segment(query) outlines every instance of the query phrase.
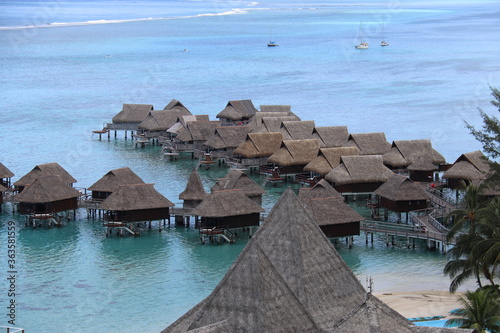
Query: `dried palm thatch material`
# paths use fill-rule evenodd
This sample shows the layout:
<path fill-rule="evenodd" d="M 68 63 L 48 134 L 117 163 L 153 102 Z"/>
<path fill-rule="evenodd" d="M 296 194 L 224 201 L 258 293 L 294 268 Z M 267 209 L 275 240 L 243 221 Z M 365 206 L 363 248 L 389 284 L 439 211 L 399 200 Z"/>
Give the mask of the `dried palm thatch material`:
<path fill-rule="evenodd" d="M 163 110 L 155 110 L 149 112 L 148 116 L 139 124 L 138 128 L 143 129 L 147 131 L 165 131 L 172 127 L 177 121 L 180 115 L 181 115 L 179 111 Z"/>
<path fill-rule="evenodd" d="M 215 129 L 215 133 L 206 140 L 204 144 L 205 146 L 210 147 L 214 149 L 219 149 L 236 148 L 245 141 L 247 135 L 250 131 L 250 128 L 247 126 L 227 126 L 223 127 L 219 127 Z"/>
<path fill-rule="evenodd" d="M 179 199 L 183 200 L 200 201 L 200 202 L 209 194 L 205 190 L 202 183 L 199 175 L 196 169 L 193 169 L 188 180 L 185 190 L 179 195 Z"/>
<path fill-rule="evenodd" d="M 185 126 L 177 132 L 176 141 L 185 142 L 196 141 L 200 142 L 204 142 L 214 133 L 216 128 L 221 126 L 220 121 L 193 121 L 191 122 L 187 122 Z"/>
<path fill-rule="evenodd" d="M 428 193 L 422 189 L 422 187 L 415 183 L 407 177 L 401 175 L 395 174 L 390 178 L 375 191 L 374 190 L 374 194 L 392 201 L 414 201 L 427 200 L 430 198 Z"/>
<path fill-rule="evenodd" d="M 320 148 L 342 147 L 346 146 L 349 136 L 347 126 L 326 126 L 324 127 L 315 127 L 312 134 L 312 138 L 317 138 L 320 142 Z"/>
<path fill-rule="evenodd" d="M 463 154 L 459 157 L 449 169 L 443 174 L 442 178 L 449 179 L 472 180 L 484 180 L 491 171 L 491 169 L 488 163 L 485 155 L 480 151 L 475 151 L 469 153 Z"/>
<path fill-rule="evenodd" d="M 451 329 L 440 329 L 416 327 L 395 311 L 367 292 L 307 212 L 291 189 L 288 189 L 274 206 L 265 222 L 251 239 L 218 285 L 210 295 L 163 331 L 163 333 L 186 332 L 306 332 L 315 333 L 326 332 L 398 332 L 402 333 L 461 332 Z"/>
<path fill-rule="evenodd" d="M 187 107 L 185 107 L 183 103 L 175 99 L 172 99 L 164 108 L 163 110 L 167 110 L 179 112 L 182 115 L 190 115 L 192 114 Z"/>
<path fill-rule="evenodd" d="M 226 106 L 216 117 L 220 119 L 227 119 L 232 121 L 236 121 L 247 120 L 253 117 L 258 110 L 254 106 L 251 100 L 235 100 L 233 101 L 229 101 Z"/>
<path fill-rule="evenodd" d="M 260 213 L 265 211 L 262 207 L 252 200 L 248 198 L 242 190 L 236 189 L 232 190 L 225 190 L 212 192 L 193 210 L 192 214 L 203 217 L 214 218 L 239 216 Z"/>
<path fill-rule="evenodd" d="M 68 172 L 57 163 L 53 163 L 41 164 L 36 166 L 29 172 L 13 184 L 21 190 L 23 187 L 29 184 L 33 183 L 34 180 L 40 177 L 50 176 L 54 176 L 58 178 L 62 181 L 67 184 L 72 184 L 77 182 Z"/>
<path fill-rule="evenodd" d="M 253 133 L 264 133 L 281 132 L 282 121 L 299 121 L 300 119 L 295 116 L 278 116 L 274 115 L 272 116 L 268 116 L 256 118 L 255 117 L 250 121 L 249 125 L 251 128 Z"/>
<path fill-rule="evenodd" d="M 306 187 L 300 188 L 298 196 L 301 201 L 305 202 L 308 200 L 320 198 L 326 198 L 331 197 L 338 198 L 344 200 L 343 196 L 337 191 L 326 181 L 326 180 L 322 179 L 312 187 L 308 188 Z"/>
<path fill-rule="evenodd" d="M 274 132 L 272 133 L 251 133 L 247 134 L 246 140 L 234 150 L 233 154 L 242 156 L 246 158 L 250 158 L 271 156 L 273 154 L 280 148 L 283 140 L 282 134 L 279 132 Z"/>
<path fill-rule="evenodd" d="M 399 140 L 393 142 L 390 150 L 384 154 L 384 163 L 393 167 L 402 168 L 412 166 L 410 170 L 419 170 L 424 171 L 435 170 L 437 169 L 437 165 L 446 163 L 445 158 L 433 148 L 430 140 Z M 435 165 L 432 168 L 431 165 Z"/>
<path fill-rule="evenodd" d="M 5 179 L 10 178 L 14 176 L 14 173 L 10 171 L 7 167 L 0 162 L 0 179 Z"/>
<path fill-rule="evenodd" d="M 291 113 L 291 105 L 260 105 L 260 109 L 261 113 L 266 113 L 264 112 L 273 113 L 278 112 L 290 114 Z"/>
<path fill-rule="evenodd" d="M 183 115 L 178 117 L 175 123 L 169 128 L 167 130 L 168 134 L 169 133 L 178 135 L 179 131 L 185 130 L 186 124 L 190 122 L 199 121 L 209 121 L 209 116 L 207 115 Z"/>
<path fill-rule="evenodd" d="M 149 112 L 153 110 L 153 105 L 145 104 L 123 104 L 122 110 L 112 118 L 112 123 L 141 123 L 148 116 Z"/>
<path fill-rule="evenodd" d="M 110 211 L 123 211 L 121 212 L 130 211 L 156 209 L 162 208 L 173 207 L 173 203 L 161 194 L 154 188 L 154 184 L 148 183 L 142 184 L 120 185 L 118 189 L 108 196 L 102 203 L 100 207 L 102 209 Z"/>
<path fill-rule="evenodd" d="M 389 151 L 391 147 L 391 143 L 387 142 L 384 132 L 375 132 L 373 133 L 364 133 L 350 134 L 347 146 L 356 146 L 360 149 L 361 155 L 382 155 Z"/>
<path fill-rule="evenodd" d="M 324 176 L 330 172 L 333 168 L 337 167 L 340 163 L 342 156 L 346 156 L 359 155 L 360 153 L 359 148 L 352 146 L 352 147 L 321 148 L 317 157 L 315 158 L 304 167 L 304 171 L 314 172 L 320 174 L 318 175 Z"/>
<path fill-rule="evenodd" d="M 265 190 L 251 178 L 243 172 L 235 169 L 230 169 L 226 175 L 222 178 L 217 180 L 216 184 L 211 188 L 212 193 L 213 192 L 225 190 L 239 189 L 243 191 L 245 195 L 252 199 L 257 197 L 256 202 L 260 204 L 261 202 L 260 198 L 265 192 Z"/>
<path fill-rule="evenodd" d="M 280 130 L 283 134 L 284 140 L 298 140 L 311 139 L 313 131 L 315 127 L 314 121 L 283 121 Z"/>
<path fill-rule="evenodd" d="M 73 198 L 77 198 L 81 195 L 80 191 L 75 189 L 63 181 L 59 177 L 53 176 L 42 176 L 34 179 L 32 183 L 26 186 L 22 192 L 16 196 L 16 200 L 22 203 L 46 203 L 59 201 Z"/>
<path fill-rule="evenodd" d="M 357 156 L 341 156 L 341 164 L 329 172 L 325 177 L 325 179 L 337 185 L 368 183 L 382 183 L 388 180 L 394 173 L 383 164 L 383 159 L 381 155 L 361 155 Z"/>
<path fill-rule="evenodd" d="M 115 169 L 108 172 L 100 179 L 88 188 L 90 191 L 111 193 L 118 189 L 120 185 L 141 184 L 145 182 L 134 172 L 128 167 L 123 168 Z"/>
<path fill-rule="evenodd" d="M 274 163 L 278 165 L 283 167 L 295 165 L 306 165 L 316 157 L 318 153 L 319 149 L 319 141 L 316 139 L 307 139 L 303 140 L 284 140 L 281 146 L 281 148 L 268 158 L 268 163 Z"/>

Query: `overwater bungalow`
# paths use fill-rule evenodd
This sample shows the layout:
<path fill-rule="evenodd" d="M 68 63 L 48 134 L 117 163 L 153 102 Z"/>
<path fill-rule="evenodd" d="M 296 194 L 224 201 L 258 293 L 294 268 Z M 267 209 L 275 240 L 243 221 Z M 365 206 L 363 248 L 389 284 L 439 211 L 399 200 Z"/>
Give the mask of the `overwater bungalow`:
<path fill-rule="evenodd" d="M 1 204 L 3 204 L 3 193 L 9 190 L 8 189 L 8 188 L 4 186 L 1 183 L 0 186 L 0 212 L 1 210 Z"/>
<path fill-rule="evenodd" d="M 58 218 L 55 214 L 71 210 L 75 211 L 78 207 L 78 198 L 83 194 L 75 189 L 59 177 L 55 176 L 41 176 L 34 179 L 30 184 L 26 185 L 22 192 L 18 194 L 15 198 L 19 203 L 19 212 L 23 215 L 30 215 L 31 219 L 55 219 L 55 224 L 60 224 Z"/>
<path fill-rule="evenodd" d="M 144 181 L 134 172 L 128 167 L 123 168 L 115 169 L 108 172 L 100 179 L 88 188 L 92 193 L 91 198 L 95 200 L 103 200 L 107 198 L 110 194 L 118 189 L 121 185 L 144 184 Z"/>
<path fill-rule="evenodd" d="M 179 117 L 191 114 L 183 114 L 182 111 L 174 110 L 154 110 L 149 112 L 147 117 L 138 125 L 138 129 L 144 133 L 147 138 L 163 138 L 170 139 L 173 134 L 166 131 L 169 129 L 178 121 Z"/>
<path fill-rule="evenodd" d="M 462 154 L 443 175 L 442 178 L 447 180 L 447 186 L 453 189 L 457 189 L 461 188 L 461 181 L 480 182 L 487 178 L 491 172 L 491 169 L 485 156 L 481 151 L 474 151 L 468 153 Z"/>
<path fill-rule="evenodd" d="M 215 133 L 215 129 L 221 126 L 221 121 L 187 121 L 184 125 L 178 128 L 175 132 L 176 136 L 172 139 L 174 140 L 164 146 L 169 147 L 178 152 L 186 152 L 191 153 L 194 158 L 195 152 L 203 152 L 208 148 L 203 144 Z M 171 132 L 171 128 L 167 131 Z M 185 120 L 186 116 L 183 117 Z"/>
<path fill-rule="evenodd" d="M 27 185 L 32 184 L 34 180 L 41 177 L 50 176 L 54 176 L 70 186 L 77 182 L 75 178 L 74 178 L 63 168 L 59 164 L 54 162 L 55 163 L 51 163 L 41 164 L 36 166 L 29 172 L 14 183 L 15 190 L 18 192 L 22 192 Z"/>
<path fill-rule="evenodd" d="M 365 220 L 362 216 L 344 202 L 344 198 L 325 180 L 321 180 L 311 188 L 301 188 L 299 191 L 299 198 L 304 205 L 307 211 L 327 237 L 342 237 L 360 235 L 360 221 Z"/>
<path fill-rule="evenodd" d="M 185 190 L 179 195 L 179 199 L 183 200 L 183 208 L 189 210 L 189 211 L 196 207 L 205 199 L 208 194 L 205 190 L 202 183 L 199 175 L 195 167 L 191 173 L 186 186 Z"/>
<path fill-rule="evenodd" d="M 305 121 L 282 121 L 280 130 L 283 135 L 283 140 L 300 140 L 311 139 L 313 131 L 315 127 L 314 121 Z"/>
<path fill-rule="evenodd" d="M 11 179 L 14 175 L 14 173 L 9 170 L 6 166 L 1 163 L 0 164 L 0 185 L 2 185 L 6 187 L 6 188 L 10 188 L 11 186 Z"/>
<path fill-rule="evenodd" d="M 209 194 L 191 213 L 202 218 L 198 225 L 202 229 L 230 229 L 243 227 L 258 226 L 260 222 L 260 213 L 265 211 L 260 205 L 246 196 L 244 191 L 237 189 L 229 190 L 215 191 Z"/>
<path fill-rule="evenodd" d="M 341 161 L 341 156 L 347 156 L 360 155 L 360 150 L 354 146 L 352 147 L 321 148 L 320 149 L 317 157 L 315 158 L 304 167 L 304 171 L 312 172 L 313 176 L 323 177 L 327 175 L 331 170 L 339 165 Z"/>
<path fill-rule="evenodd" d="M 115 115 L 112 119 L 112 123 L 108 123 L 106 126 L 107 130 L 115 130 L 115 135 L 117 130 L 125 130 L 125 138 L 127 135 L 127 131 L 137 131 L 140 123 L 145 120 L 149 113 L 149 112 L 154 110 L 153 105 L 147 104 L 123 104 L 122 110 Z"/>
<path fill-rule="evenodd" d="M 362 133 L 350 134 L 348 139 L 347 146 L 356 146 L 360 149 L 361 155 L 382 155 L 389 151 L 392 145 L 386 140 L 385 133 L 381 132 L 375 132 L 373 133 Z"/>
<path fill-rule="evenodd" d="M 383 164 L 383 159 L 381 155 L 361 155 L 357 156 L 341 156 L 341 164 L 329 172 L 325 177 L 326 180 L 333 184 L 334 188 L 341 193 L 370 193 L 374 191 L 391 177 L 395 174 Z"/>
<path fill-rule="evenodd" d="M 326 126 L 324 127 L 314 127 L 312 134 L 312 138 L 317 138 L 320 142 L 320 148 L 345 147 L 347 144 L 349 136 L 347 126 Z"/>
<path fill-rule="evenodd" d="M 226 175 L 222 178 L 217 180 L 215 184 L 211 189 L 212 192 L 227 190 L 238 189 L 243 191 L 245 195 L 258 204 L 262 206 L 262 196 L 265 192 L 265 190 L 251 178 L 246 174 L 242 171 L 231 168 Z"/>
<path fill-rule="evenodd" d="M 270 133 L 281 132 L 282 121 L 300 121 L 299 117 L 291 116 L 287 116 L 271 115 L 273 116 L 254 117 L 248 126 L 252 129 L 252 133 Z"/>
<path fill-rule="evenodd" d="M 289 175 L 304 174 L 304 167 L 315 158 L 317 157 L 319 150 L 319 141 L 316 139 L 305 139 L 303 140 L 284 140 L 281 145 L 281 148 L 268 158 L 268 163 L 272 163 L 274 166 L 278 167 L 281 175 Z"/>
<path fill-rule="evenodd" d="M 233 166 L 240 168 L 250 168 L 263 166 L 268 164 L 267 159 L 273 154 L 280 149 L 283 140 L 282 133 L 278 132 L 271 133 L 251 133 L 247 134 L 246 140 L 233 151 L 233 158 L 228 162 Z"/>
<path fill-rule="evenodd" d="M 439 170 L 439 166 L 446 163 L 445 158 L 433 148 L 430 140 L 399 140 L 393 142 L 390 150 L 383 155 L 385 165 L 394 170 L 399 169 L 397 170 L 407 171 L 411 179 L 415 181 L 424 181 L 428 182 L 434 179 L 433 173 Z"/>
<path fill-rule="evenodd" d="M 402 175 L 395 174 L 391 177 L 377 189 L 373 193 L 379 197 L 378 201 L 381 207 L 386 208 L 394 212 L 406 212 L 423 209 L 427 208 L 430 197 L 428 193 L 420 186 L 407 177 Z"/>
<path fill-rule="evenodd" d="M 229 159 L 233 157 L 234 150 L 244 142 L 251 129 L 247 126 L 227 126 L 216 128 L 214 134 L 207 139 L 204 144 L 210 151 L 212 158 L 216 159 L 218 158 Z"/>
<path fill-rule="evenodd" d="M 291 189 L 288 189 L 277 202 L 264 223 L 250 240 L 221 281 L 215 288 L 212 293 L 164 330 L 162 333 L 197 332 L 265 332 L 269 333 L 288 332 L 307 332 L 311 333 L 330 332 L 346 333 L 359 332 L 440 333 L 463 332 L 459 329 L 420 327 L 416 326 L 363 288 L 359 281 L 308 213 Z"/>
<path fill-rule="evenodd" d="M 221 121 L 221 125 L 224 126 L 247 125 L 249 121 L 258 111 L 253 104 L 251 100 L 236 100 L 232 101 L 229 101 L 226 106 L 216 117 Z"/>
<path fill-rule="evenodd" d="M 186 106 L 181 102 L 175 99 L 172 99 L 164 108 L 163 110 L 167 110 L 179 112 L 182 115 L 190 115 L 192 114 Z"/>
<path fill-rule="evenodd" d="M 109 228 L 127 228 L 126 230 L 136 234 L 137 232 L 132 225 L 138 222 L 164 221 L 170 219 L 170 207 L 175 206 L 172 202 L 161 194 L 154 188 L 154 184 L 147 183 L 143 184 L 121 185 L 104 200 L 99 208 L 106 211 L 104 215 L 105 226 Z"/>

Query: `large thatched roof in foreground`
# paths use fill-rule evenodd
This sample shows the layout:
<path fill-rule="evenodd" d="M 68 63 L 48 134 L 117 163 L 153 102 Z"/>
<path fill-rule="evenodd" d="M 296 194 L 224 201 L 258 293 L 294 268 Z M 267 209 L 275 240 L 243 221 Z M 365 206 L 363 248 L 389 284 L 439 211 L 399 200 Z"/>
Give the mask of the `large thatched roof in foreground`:
<path fill-rule="evenodd" d="M 100 179 L 88 188 L 90 191 L 107 192 L 113 192 L 118 189 L 119 186 L 124 185 L 137 184 L 141 184 L 145 182 L 134 172 L 128 167 L 121 168 L 112 170 L 107 173 Z"/>
<path fill-rule="evenodd" d="M 142 210 L 162 208 L 172 207 L 174 204 L 155 189 L 153 184 L 146 183 L 142 184 L 122 185 L 105 199 L 100 206 L 101 209 L 112 211 L 127 211 Z"/>
<path fill-rule="evenodd" d="M 319 149 L 319 141 L 316 139 L 307 139 L 303 140 L 284 140 L 281 146 L 281 148 L 268 158 L 268 163 L 274 163 L 280 166 L 305 165 L 311 161 L 317 156 Z"/>
<path fill-rule="evenodd" d="M 345 156 L 341 157 L 342 163 L 331 171 L 325 176 L 325 179 L 337 185 L 363 183 L 375 183 L 387 181 L 394 173 L 383 164 L 383 160 L 381 155 L 360 155 L 358 156 Z"/>
<path fill-rule="evenodd" d="M 390 178 L 376 190 L 375 189 L 374 194 L 381 196 L 392 201 L 410 201 L 427 200 L 430 198 L 428 193 L 423 190 L 421 186 L 418 185 L 408 178 L 401 175 L 395 174 Z"/>
<path fill-rule="evenodd" d="M 222 178 L 217 180 L 216 184 L 211 188 L 212 192 L 224 190 L 240 189 L 249 197 L 262 195 L 265 191 L 264 189 L 245 173 L 241 171 L 234 169 L 229 169 L 228 173 Z"/>
<path fill-rule="evenodd" d="M 112 118 L 112 123 L 125 123 L 129 122 L 134 123 L 139 123 L 143 121 L 148 116 L 149 112 L 153 110 L 153 105 L 147 104 L 123 104 L 122 110 Z"/>
<path fill-rule="evenodd" d="M 204 189 L 199 175 L 195 168 L 191 173 L 186 186 L 185 190 L 179 195 L 179 199 L 184 200 L 191 200 L 200 201 L 204 199 L 208 194 Z"/>
<path fill-rule="evenodd" d="M 14 173 L 13 173 L 5 166 L 1 163 L 0 164 L 0 178 L 10 178 L 14 176 Z"/>
<path fill-rule="evenodd" d="M 252 214 L 264 212 L 264 209 L 254 201 L 247 197 L 243 191 L 238 189 L 228 190 L 216 191 L 209 194 L 192 212 L 193 215 L 212 218 L 234 216 Z"/>
<path fill-rule="evenodd" d="M 162 332 L 164 333 L 185 332 L 281 332 L 306 332 L 310 333 L 331 332 L 341 333 L 364 332 L 397 333 L 426 332 L 457 332 L 452 329 L 419 328 L 413 325 L 398 313 L 364 290 L 361 284 L 307 212 L 292 190 L 288 189 L 277 202 L 264 223 L 250 240 L 214 291 L 206 298 Z"/>
<path fill-rule="evenodd" d="M 347 146 L 356 146 L 359 148 L 362 155 L 382 155 L 391 149 L 391 144 L 386 140 L 385 133 L 381 132 L 375 132 L 373 133 L 362 133 L 350 134 Z"/>
<path fill-rule="evenodd" d="M 51 176 L 57 177 L 65 183 L 72 184 L 77 182 L 68 172 L 57 163 L 52 163 L 41 164 L 36 166 L 29 172 L 14 183 L 15 186 L 25 186 L 30 184 L 36 179 L 40 177 Z"/>
<path fill-rule="evenodd" d="M 225 108 L 215 117 L 220 118 L 224 118 L 229 119 L 234 121 L 252 118 L 258 110 L 254 106 L 251 100 L 235 100 L 233 101 L 229 101 Z"/>
<path fill-rule="evenodd" d="M 44 176 L 36 179 L 19 194 L 16 196 L 16 200 L 20 202 L 35 203 L 46 203 L 64 200 L 79 197 L 82 193 L 69 185 L 56 176 Z"/>
<path fill-rule="evenodd" d="M 274 153 L 281 147 L 282 141 L 282 134 L 278 132 L 272 133 L 251 133 L 247 134 L 246 140 L 239 146 L 234 150 L 233 155 L 240 155 L 246 158 L 250 158 L 271 156 Z"/>
<path fill-rule="evenodd" d="M 359 155 L 360 153 L 359 149 L 355 146 L 351 147 L 322 148 L 321 148 L 317 157 L 315 158 L 304 167 L 304 171 L 308 171 L 315 172 L 323 176 L 329 173 L 332 169 L 336 167 L 340 164 L 341 158 L 343 156 Z"/>

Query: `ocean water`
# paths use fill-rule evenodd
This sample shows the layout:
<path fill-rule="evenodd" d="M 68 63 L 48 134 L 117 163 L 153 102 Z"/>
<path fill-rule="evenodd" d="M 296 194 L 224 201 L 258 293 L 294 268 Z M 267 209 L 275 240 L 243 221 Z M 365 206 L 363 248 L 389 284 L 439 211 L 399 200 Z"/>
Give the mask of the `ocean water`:
<path fill-rule="evenodd" d="M 489 85 L 498 86 L 500 45 L 497 32 L 500 6 L 496 1 L 344 1 L 339 3 L 290 1 L 1 1 L 0 11 L 0 161 L 15 173 L 14 182 L 39 163 L 58 162 L 79 181 L 75 186 L 88 187 L 111 169 L 127 166 L 176 204 L 195 162 L 188 159 L 172 162 L 161 160 L 158 146 L 138 149 L 120 133 L 118 139 L 100 141 L 91 131 L 99 129 L 119 111 L 123 103 L 148 103 L 161 110 L 172 98 L 180 100 L 195 114 L 208 114 L 214 120 L 229 100 L 251 99 L 257 107 L 263 104 L 288 104 L 303 120 L 315 120 L 317 126 L 346 125 L 351 133 L 385 131 L 388 141 L 408 139 L 431 139 L 434 147 L 451 163 L 462 153 L 481 149 L 464 126 L 464 120 L 480 126 L 478 107 L 493 114 Z M 0 220 L 0 282 L 0 325 L 7 324 L 7 261 L 8 221 L 16 223 L 16 303 L 16 325 L 30 332 L 158 332 L 211 293 L 246 243 L 247 235 L 241 234 L 236 244 L 201 245 L 195 229 L 171 226 L 159 233 L 155 226 L 140 237 L 106 237 L 100 221 L 88 220 L 84 211 L 78 212 L 76 220 L 56 229 L 26 229 L 23 217 L 13 213 L 10 204 L 4 204 Z M 387 248 L 382 238 L 367 247 L 361 235 L 351 250 L 339 239 L 336 248 L 363 283 L 368 275 L 374 279 L 374 292 L 413 290 L 446 290 L 449 282 L 441 273 L 447 257 L 424 249 L 406 250 L 404 239 Z M 228 170 L 222 167 L 199 171 L 207 189 Z M 269 211 L 284 188 L 267 186 L 263 206 Z M 370 46 L 369 50 L 354 50 L 361 23 Z M 367 214 L 360 202 L 352 203 L 362 214 Z M 267 48 L 268 40 L 275 40 L 280 47 Z M 383 48 L 378 45 L 385 38 L 391 46 Z"/>

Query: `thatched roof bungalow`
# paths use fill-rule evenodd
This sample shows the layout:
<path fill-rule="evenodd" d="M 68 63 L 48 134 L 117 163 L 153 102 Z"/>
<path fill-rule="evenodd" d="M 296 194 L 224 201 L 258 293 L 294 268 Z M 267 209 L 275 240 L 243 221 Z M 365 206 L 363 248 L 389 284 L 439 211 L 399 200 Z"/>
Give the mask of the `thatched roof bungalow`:
<path fill-rule="evenodd" d="M 313 129 L 312 138 L 317 138 L 320 142 L 320 148 L 345 147 L 348 141 L 349 135 L 348 131 L 347 126 L 327 126 L 323 127 L 316 127 Z"/>
<path fill-rule="evenodd" d="M 360 155 L 360 151 L 357 147 L 353 146 L 354 147 L 347 147 L 325 148 L 320 148 L 318 156 L 315 158 L 304 167 L 304 171 L 312 172 L 319 175 L 323 177 L 340 164 L 342 156 Z"/>
<path fill-rule="evenodd" d="M 283 140 L 298 140 L 311 139 L 313 131 L 315 127 L 314 121 L 283 121 L 280 130 L 283 134 Z"/>
<path fill-rule="evenodd" d="M 251 129 L 247 126 L 227 126 L 223 127 L 219 127 L 215 129 L 215 133 L 211 136 L 205 141 L 204 146 L 208 147 L 212 152 L 212 156 L 217 158 L 222 157 L 229 158 L 233 157 L 233 151 L 244 142 Z"/>
<path fill-rule="evenodd" d="M 187 107 L 185 107 L 183 103 L 175 99 L 172 99 L 164 108 L 163 110 L 168 110 L 177 112 L 182 115 L 190 115 L 192 114 Z"/>
<path fill-rule="evenodd" d="M 267 112 L 268 113 L 282 113 L 293 114 L 291 111 L 291 105 L 260 105 L 260 112 L 263 113 Z"/>
<path fill-rule="evenodd" d="M 2 185 L 8 188 L 10 188 L 11 184 L 11 179 L 14 175 L 14 173 L 10 171 L 7 167 L 0 162 L 0 185 Z"/>
<path fill-rule="evenodd" d="M 3 192 L 8 191 L 8 188 L 4 186 L 1 183 L 0 185 L 0 212 L 1 210 L 1 204 L 3 204 Z"/>
<path fill-rule="evenodd" d="M 304 167 L 315 158 L 317 157 L 319 150 L 319 141 L 316 139 L 305 139 L 303 140 L 284 140 L 281 145 L 281 148 L 268 158 L 268 163 L 272 163 L 278 166 L 281 174 L 295 174 L 304 172 Z"/>
<path fill-rule="evenodd" d="M 430 198 L 428 193 L 423 190 L 422 187 L 415 183 L 407 177 L 395 174 L 390 178 L 377 189 L 373 192 L 379 197 L 380 206 L 395 212 L 408 212 L 414 210 L 424 209 L 427 208 L 427 202 Z"/>
<path fill-rule="evenodd" d="M 280 149 L 282 142 L 282 134 L 278 132 L 274 132 L 272 133 L 248 133 L 245 141 L 236 148 L 233 152 L 234 160 L 233 162 L 240 165 L 248 167 L 266 165 L 267 163 L 267 159 L 278 150 Z"/>
<path fill-rule="evenodd" d="M 112 123 L 107 123 L 107 128 L 111 130 L 124 130 L 137 131 L 140 123 L 145 120 L 149 113 L 149 112 L 154 110 L 153 105 L 147 104 L 123 104 L 122 110 L 118 113 L 112 118 Z"/>
<path fill-rule="evenodd" d="M 119 222 L 128 223 L 169 219 L 170 215 L 169 208 L 175 205 L 155 189 L 154 184 L 142 183 L 144 184 L 121 185 L 102 202 L 99 208 L 107 211 L 104 215 L 104 220 L 114 222 Z"/>
<path fill-rule="evenodd" d="M 239 189 L 243 191 L 245 195 L 257 203 L 257 204 L 262 205 L 262 196 L 265 192 L 265 190 L 244 172 L 231 168 L 226 175 L 222 178 L 217 180 L 215 184 L 211 189 L 212 192 L 226 190 Z"/>
<path fill-rule="evenodd" d="M 264 223 L 250 240 L 213 292 L 167 328 L 161 333 L 200 332 L 208 333 L 215 332 L 265 332 L 269 333 L 298 332 L 318 333 L 323 332 L 350 333 L 354 332 L 443 333 L 462 332 L 454 329 L 417 327 L 370 293 L 367 292 L 317 225 L 292 191 L 289 188 L 277 202 Z"/>
<path fill-rule="evenodd" d="M 138 128 L 146 134 L 148 138 L 154 138 L 162 136 L 171 136 L 167 131 L 175 124 L 176 124 L 179 118 L 186 115 L 191 115 L 182 113 L 183 111 L 178 110 L 174 109 L 175 110 L 154 110 L 149 112 L 147 117 L 138 125 Z"/>
<path fill-rule="evenodd" d="M 232 101 L 229 101 L 224 109 L 216 116 L 221 122 L 222 126 L 243 125 L 247 124 L 249 121 L 258 111 L 254 106 L 251 100 L 236 100 Z"/>
<path fill-rule="evenodd" d="M 389 179 L 394 173 L 383 164 L 383 159 L 381 155 L 361 155 L 357 156 L 341 156 L 341 164 L 329 172 L 325 177 L 327 181 L 331 182 L 336 190 L 342 193 L 350 192 L 359 193 L 373 192 L 381 185 Z"/>
<path fill-rule="evenodd" d="M 322 179 L 313 188 L 301 188 L 299 191 L 299 198 L 304 205 L 309 214 L 315 221 L 327 237 L 339 237 L 360 235 L 360 223 L 364 218 L 358 213 L 344 202 L 344 199 L 326 180 Z"/>
<path fill-rule="evenodd" d="M 243 191 L 238 189 L 226 190 L 211 192 L 192 212 L 192 214 L 201 217 L 200 228 L 223 228 L 227 229 L 252 226 L 258 226 L 260 222 L 260 213 L 265 211 L 262 207 L 254 201 L 247 197 Z"/>
<path fill-rule="evenodd" d="M 448 184 L 448 187 L 456 189 L 461 187 L 461 181 L 474 181 L 478 182 L 486 179 L 491 172 L 491 170 L 486 157 L 480 150 L 468 153 L 462 154 L 447 171 L 443 174 L 442 178 L 447 180 Z"/>
<path fill-rule="evenodd" d="M 29 172 L 14 183 L 15 188 L 19 192 L 23 191 L 24 187 L 28 185 L 33 183 L 35 179 L 42 177 L 49 176 L 54 176 L 58 178 L 66 184 L 71 185 L 77 182 L 68 172 L 57 163 L 52 163 L 41 164 L 36 166 Z"/>
<path fill-rule="evenodd" d="M 253 118 L 251 122 L 249 123 L 249 127 L 251 127 L 253 133 L 268 133 L 281 132 L 282 121 L 301 121 L 298 117 L 294 116 L 290 116 L 272 115 L 273 116 L 268 116 Z"/>
<path fill-rule="evenodd" d="M 347 146 L 356 146 L 360 149 L 361 155 L 382 155 L 391 149 L 391 144 L 386 140 L 385 133 L 381 132 L 375 132 L 373 133 L 362 133 L 350 134 L 348 139 Z"/>
<path fill-rule="evenodd" d="M 123 168 L 115 169 L 108 172 L 100 179 L 88 188 L 88 190 L 92 191 L 92 199 L 102 200 L 106 199 L 111 193 L 117 190 L 120 186 L 124 185 L 139 184 L 143 184 L 144 182 L 139 176 L 128 167 Z"/>
<path fill-rule="evenodd" d="M 35 179 L 34 178 L 31 184 L 26 185 L 23 191 L 16 196 L 16 199 L 19 203 L 19 212 L 24 215 L 33 214 L 39 214 L 54 213 L 71 210 L 76 210 L 78 205 L 78 199 L 82 193 L 69 185 L 59 177 L 53 176 L 42 176 Z"/>
<path fill-rule="evenodd" d="M 179 199 L 183 200 L 183 207 L 185 208 L 192 209 L 199 205 L 206 197 L 208 194 L 205 190 L 202 183 L 199 175 L 195 167 L 191 173 L 186 186 L 185 190 L 179 195 Z"/>
<path fill-rule="evenodd" d="M 173 143 L 173 148 L 180 152 L 182 151 L 186 152 L 203 151 L 207 148 L 204 145 L 207 140 L 215 133 L 215 129 L 221 126 L 221 121 L 187 121 L 185 125 L 179 128 L 174 139 Z"/>

